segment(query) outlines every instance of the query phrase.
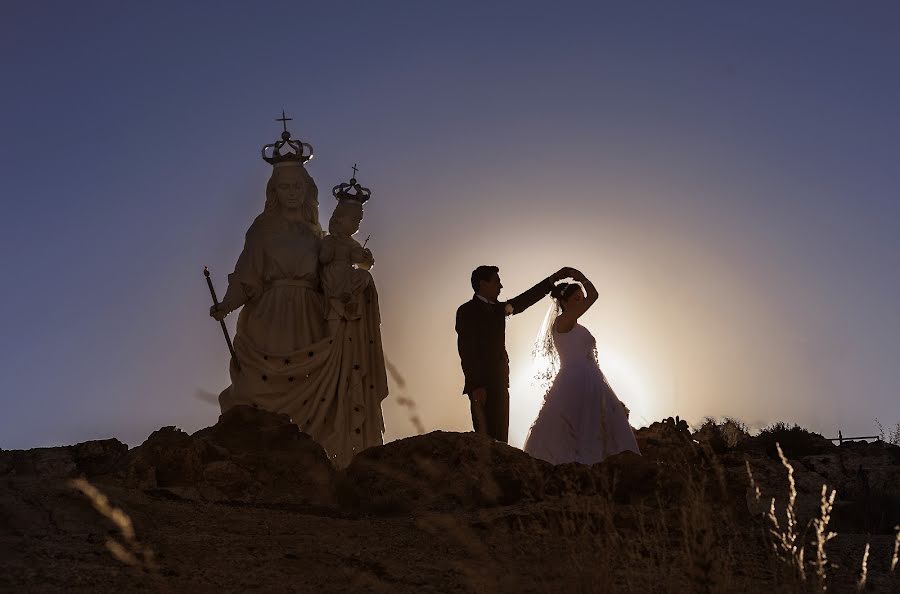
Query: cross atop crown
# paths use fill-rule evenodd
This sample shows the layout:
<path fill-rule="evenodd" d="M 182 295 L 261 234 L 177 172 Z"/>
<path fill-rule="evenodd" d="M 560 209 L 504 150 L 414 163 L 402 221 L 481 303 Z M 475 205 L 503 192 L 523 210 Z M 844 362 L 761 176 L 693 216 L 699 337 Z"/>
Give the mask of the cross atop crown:
<path fill-rule="evenodd" d="M 283 135 L 287 133 L 289 137 L 289 133 L 286 126 L 286 122 L 291 120 L 292 122 L 293 118 L 286 117 L 284 110 L 282 110 L 282 118 L 279 118 L 274 121 L 279 121 L 283 123 Z"/>
<path fill-rule="evenodd" d="M 283 131 L 281 134 L 281 139 L 273 143 L 267 144 L 262 148 L 261 153 L 262 159 L 274 166 L 289 165 L 302 165 L 313 158 L 313 148 L 311 144 L 303 142 L 298 139 L 291 138 L 291 134 L 287 128 L 287 121 L 292 121 L 293 119 L 286 116 L 283 109 L 282 117 L 275 120 L 283 123 Z M 281 150 L 287 147 L 283 154 Z"/>
<path fill-rule="evenodd" d="M 364 204 L 371 196 L 371 190 L 362 186 L 356 179 L 356 173 L 359 171 L 355 162 L 352 168 L 354 174 L 348 182 L 342 183 L 334 186 L 332 192 L 334 197 L 339 201 L 349 200 L 357 203 L 360 205 Z"/>

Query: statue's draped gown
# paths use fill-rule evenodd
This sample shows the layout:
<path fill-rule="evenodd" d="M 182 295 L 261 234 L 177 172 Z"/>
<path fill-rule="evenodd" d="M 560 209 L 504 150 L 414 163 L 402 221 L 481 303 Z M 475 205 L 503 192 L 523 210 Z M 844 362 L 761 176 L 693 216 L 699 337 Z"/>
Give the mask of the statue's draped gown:
<path fill-rule="evenodd" d="M 596 356 L 596 340 L 586 327 L 576 324 L 569 332 L 559 333 L 554 329 L 552 335 L 560 361 L 559 371 L 545 397 L 545 401 L 527 437 L 524 450 L 532 456 L 556 464 L 571 462 L 594 464 L 611 455 L 625 451 L 640 452 L 628 420 L 626 410 L 599 368 Z"/>
<path fill-rule="evenodd" d="M 219 401 L 223 411 L 241 403 L 288 414 L 299 427 L 318 441 L 338 466 L 346 466 L 356 451 L 384 443 L 381 401 L 388 395 L 381 339 L 377 297 L 374 287 L 357 319 L 327 324 L 319 277 L 319 248 L 322 240 L 305 224 L 286 220 L 276 213 L 265 213 L 259 216 L 247 232 L 245 245 L 229 281 L 225 302 L 233 297 L 233 291 L 243 292 L 244 306 L 239 316 L 234 344 L 240 369 L 232 362 L 230 369 L 232 385 L 220 394 Z"/>

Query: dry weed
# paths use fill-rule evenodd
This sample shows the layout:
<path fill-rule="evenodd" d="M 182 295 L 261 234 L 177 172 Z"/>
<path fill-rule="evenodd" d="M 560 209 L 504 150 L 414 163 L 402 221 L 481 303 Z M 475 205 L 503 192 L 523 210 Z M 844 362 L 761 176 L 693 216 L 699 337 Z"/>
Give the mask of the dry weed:
<path fill-rule="evenodd" d="M 857 585 L 857 589 L 862 592 L 865 588 L 867 579 L 868 571 L 868 559 L 870 547 L 870 543 L 867 543 L 865 547 L 861 564 L 860 577 Z"/>
<path fill-rule="evenodd" d="M 822 486 L 819 516 L 813 520 L 813 525 L 816 550 L 816 557 L 814 563 L 817 589 L 824 593 L 827 588 L 826 584 L 827 578 L 826 574 L 827 560 L 825 545 L 838 534 L 828 530 L 834 501 L 836 494 L 836 490 L 832 490 L 829 496 L 827 487 L 824 483 Z"/>
<path fill-rule="evenodd" d="M 785 513 L 785 526 L 781 525 L 775 511 L 775 498 L 771 499 L 769 510 L 764 515 L 769 525 L 767 532 L 772 546 L 778 557 L 789 569 L 791 574 L 797 578 L 797 590 L 805 590 L 811 587 L 814 591 L 823 592 L 827 591 L 828 572 L 830 567 L 826 551 L 826 544 L 839 535 L 829 529 L 836 492 L 828 489 L 827 485 L 822 485 L 821 496 L 818 517 L 812 519 L 808 527 L 812 528 L 812 543 L 815 547 L 815 559 L 810 562 L 814 571 L 814 579 L 810 583 L 806 583 L 806 568 L 804 539 L 806 531 L 801 532 L 798 528 L 795 511 L 796 497 L 796 485 L 793 478 L 793 469 L 781 449 L 780 445 L 776 443 L 777 451 L 788 474 L 789 490 Z M 864 549 L 858 578 L 856 584 L 858 590 L 863 590 L 869 587 L 869 563 L 870 543 L 867 543 Z M 900 526 L 897 526 L 890 569 L 891 573 L 895 571 L 900 553 Z M 746 465 L 752 493 L 757 503 L 761 496 L 759 489 L 754 479 L 749 463 Z"/>
<path fill-rule="evenodd" d="M 96 511 L 109 520 L 118 528 L 121 541 L 109 536 L 106 542 L 106 547 L 115 558 L 125 564 L 146 571 L 155 572 L 157 568 L 152 550 L 144 546 L 137 540 L 131 519 L 126 512 L 112 505 L 106 495 L 83 478 L 77 478 L 70 481 L 69 485 L 87 497 Z"/>
<path fill-rule="evenodd" d="M 802 582 L 806 579 L 804 560 L 805 548 L 800 542 L 800 534 L 798 533 L 795 509 L 797 491 L 793 473 L 793 468 L 785 456 L 779 443 L 775 443 L 777 452 L 787 472 L 789 487 L 788 499 L 785 511 L 785 524 L 783 529 L 775 512 L 775 497 L 772 498 L 767 517 L 770 523 L 769 533 L 772 538 L 772 545 L 777 555 L 790 566 L 795 576 Z"/>
<path fill-rule="evenodd" d="M 892 557 L 891 562 L 890 569 L 893 574 L 898 564 L 898 558 L 900 558 L 900 526 L 895 526 L 895 537 Z"/>
<path fill-rule="evenodd" d="M 385 365 L 389 376 L 400 391 L 400 395 L 395 399 L 398 405 L 407 409 L 410 421 L 419 436 L 427 432 L 416 410 L 416 403 L 414 399 L 405 395 L 405 390 L 407 382 L 396 366 L 387 359 Z"/>
<path fill-rule="evenodd" d="M 889 433 L 885 434 L 885 429 L 881 422 L 877 418 L 873 420 L 879 435 L 879 440 L 891 444 L 900 446 L 900 423 L 896 423 Z"/>

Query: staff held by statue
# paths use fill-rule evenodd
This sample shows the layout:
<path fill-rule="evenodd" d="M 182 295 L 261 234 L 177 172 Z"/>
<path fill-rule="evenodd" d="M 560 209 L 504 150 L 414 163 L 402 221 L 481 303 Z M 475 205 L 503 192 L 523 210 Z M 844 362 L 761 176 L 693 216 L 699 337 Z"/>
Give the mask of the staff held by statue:
<path fill-rule="evenodd" d="M 228 330 L 223 319 L 219 321 L 231 355 L 235 363 L 236 370 L 241 371 L 241 368 L 234 349 Z M 214 307 L 218 307 L 219 303 L 210 277 L 210 273 L 208 267 L 204 266 L 203 273 L 206 279 L 207 283 L 213 302 Z"/>

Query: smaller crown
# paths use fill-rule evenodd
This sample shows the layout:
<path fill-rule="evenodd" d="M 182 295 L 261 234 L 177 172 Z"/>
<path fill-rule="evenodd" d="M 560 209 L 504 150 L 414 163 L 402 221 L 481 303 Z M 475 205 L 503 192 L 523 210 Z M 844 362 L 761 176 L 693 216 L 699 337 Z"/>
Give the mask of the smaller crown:
<path fill-rule="evenodd" d="M 283 123 L 284 130 L 281 135 L 281 139 L 273 143 L 264 145 L 261 151 L 262 159 L 274 166 L 283 164 L 302 165 L 313 158 L 313 148 L 311 144 L 303 142 L 298 139 L 291 139 L 291 133 L 287 130 L 286 122 L 292 120 L 292 118 L 287 118 L 283 110 L 281 118 L 275 120 Z M 288 147 L 284 153 L 281 152 L 284 147 Z"/>
<path fill-rule="evenodd" d="M 347 182 L 339 184 L 333 187 L 332 192 L 333 196 L 339 201 L 346 200 L 354 201 L 362 205 L 371 198 L 371 189 L 361 186 L 355 178 L 355 174 L 357 170 L 356 163 L 353 167 L 354 172 L 354 176 Z"/>

